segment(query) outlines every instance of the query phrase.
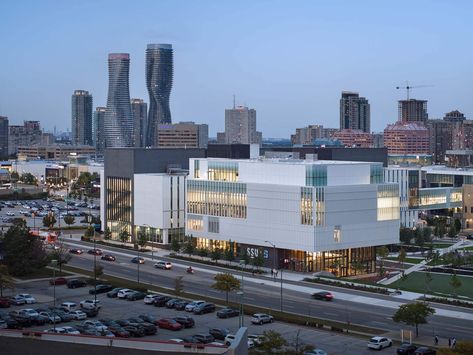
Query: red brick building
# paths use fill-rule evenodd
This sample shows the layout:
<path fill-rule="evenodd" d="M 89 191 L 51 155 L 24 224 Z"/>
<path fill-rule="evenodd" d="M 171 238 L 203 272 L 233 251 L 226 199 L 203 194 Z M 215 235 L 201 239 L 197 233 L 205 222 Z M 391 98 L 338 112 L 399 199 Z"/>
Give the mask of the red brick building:
<path fill-rule="evenodd" d="M 429 154 L 429 130 L 421 123 L 414 123 L 416 122 L 407 123 L 398 121 L 394 124 L 391 124 L 386 127 L 384 131 L 384 144 L 388 149 L 388 154 Z"/>

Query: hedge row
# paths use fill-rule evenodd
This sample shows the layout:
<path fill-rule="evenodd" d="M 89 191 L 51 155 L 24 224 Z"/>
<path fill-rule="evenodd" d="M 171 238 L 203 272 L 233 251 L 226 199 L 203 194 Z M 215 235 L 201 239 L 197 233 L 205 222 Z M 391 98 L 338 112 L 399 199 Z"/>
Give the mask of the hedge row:
<path fill-rule="evenodd" d="M 341 287 L 351 289 L 376 293 L 380 294 L 389 295 L 391 292 L 387 289 L 386 288 L 366 286 L 360 284 L 350 283 L 345 283 L 333 280 L 328 280 L 320 278 L 304 278 L 303 280 L 308 282 L 317 283 L 333 286 Z"/>

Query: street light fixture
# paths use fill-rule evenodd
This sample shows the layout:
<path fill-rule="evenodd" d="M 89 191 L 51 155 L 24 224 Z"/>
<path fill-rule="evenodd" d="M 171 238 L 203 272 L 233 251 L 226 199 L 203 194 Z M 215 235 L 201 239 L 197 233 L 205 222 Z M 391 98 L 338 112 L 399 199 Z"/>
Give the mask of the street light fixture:
<path fill-rule="evenodd" d="M 281 268 L 279 269 L 280 273 L 280 311 L 283 312 L 283 269 Z M 273 242 L 266 240 L 265 242 L 269 244 L 273 247 L 273 263 L 274 267 L 273 271 L 277 271 L 276 264 L 276 246 Z M 276 277 L 276 275 L 273 276 Z"/>

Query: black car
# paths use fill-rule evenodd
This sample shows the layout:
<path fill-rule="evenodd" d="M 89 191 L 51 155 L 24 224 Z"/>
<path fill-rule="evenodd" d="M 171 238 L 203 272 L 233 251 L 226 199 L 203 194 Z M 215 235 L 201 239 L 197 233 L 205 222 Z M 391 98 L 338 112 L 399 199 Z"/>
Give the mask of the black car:
<path fill-rule="evenodd" d="M 161 307 L 165 306 L 167 302 L 171 299 L 171 297 L 162 295 L 154 299 L 156 300 L 153 301 L 153 305 L 157 307 Z"/>
<path fill-rule="evenodd" d="M 112 255 L 108 254 L 106 254 L 102 256 L 101 259 L 107 261 L 116 261 L 116 257 Z"/>
<path fill-rule="evenodd" d="M 195 339 L 200 343 L 202 343 L 207 344 L 212 342 L 216 339 L 210 334 L 198 334 L 191 336 Z"/>
<path fill-rule="evenodd" d="M 71 279 L 67 281 L 67 287 L 72 289 L 80 287 L 84 287 L 86 286 L 86 282 L 84 280 L 76 279 Z"/>
<path fill-rule="evenodd" d="M 20 328 L 29 327 L 33 325 L 33 322 L 31 318 L 23 315 L 17 314 L 10 314 L 11 318 L 17 322 L 19 327 Z"/>
<path fill-rule="evenodd" d="M 220 340 L 225 340 L 225 338 L 230 332 L 228 329 L 224 328 L 212 328 L 209 330 L 209 334 L 213 336 L 215 339 Z"/>
<path fill-rule="evenodd" d="M 158 320 L 157 318 L 151 315 L 139 315 L 139 319 L 140 318 L 146 322 L 157 325 Z"/>
<path fill-rule="evenodd" d="M 126 326 L 121 327 L 126 331 L 133 337 L 143 337 L 146 335 L 145 330 L 143 327 L 139 327 L 130 325 L 126 325 Z"/>
<path fill-rule="evenodd" d="M 70 249 L 69 252 L 69 253 L 79 255 L 83 253 L 84 252 L 80 249 L 78 249 L 72 248 L 74 249 Z"/>
<path fill-rule="evenodd" d="M 98 294 L 107 292 L 113 290 L 113 286 L 108 284 L 99 284 L 94 288 L 89 290 L 89 294 Z"/>
<path fill-rule="evenodd" d="M 145 321 L 138 317 L 136 318 L 130 318 L 128 319 L 131 323 L 132 326 L 138 325 L 144 328 L 146 336 L 147 335 L 153 335 L 157 333 L 157 327 L 153 324 Z"/>
<path fill-rule="evenodd" d="M 147 294 L 139 291 L 134 291 L 134 292 L 129 294 L 126 296 L 126 300 L 131 301 L 140 300 L 145 298 L 146 295 Z"/>
<path fill-rule="evenodd" d="M 100 256 L 103 254 L 103 251 L 99 249 L 91 249 L 86 252 L 89 254 Z"/>
<path fill-rule="evenodd" d="M 407 343 L 403 343 L 398 349 L 397 347 L 397 354 L 401 355 L 413 355 L 417 349 L 417 347 L 411 344 Z"/>
<path fill-rule="evenodd" d="M 0 320 L 3 320 L 7 325 L 7 329 L 21 329 L 22 327 L 22 325 L 11 316 L 6 314 L 2 314 L 1 316 L 0 314 Z"/>
<path fill-rule="evenodd" d="M 62 310 L 57 309 L 53 309 L 52 311 L 51 309 L 51 313 L 60 317 L 61 318 L 61 322 L 69 322 L 73 320 L 74 320 L 73 316 L 65 312 L 61 309 Z"/>
<path fill-rule="evenodd" d="M 436 351 L 427 347 L 418 347 L 414 354 L 417 355 L 436 355 Z"/>
<path fill-rule="evenodd" d="M 99 310 L 98 308 L 92 308 L 88 309 L 84 308 L 81 308 L 81 311 L 85 313 L 89 318 L 98 316 Z"/>
<path fill-rule="evenodd" d="M 30 317 L 30 319 L 32 323 L 32 325 L 36 325 L 41 326 L 49 322 L 49 318 L 41 315 L 38 315 Z"/>
<path fill-rule="evenodd" d="M 144 258 L 140 257 L 133 257 L 131 260 L 132 263 L 139 264 L 144 264 L 145 262 Z"/>
<path fill-rule="evenodd" d="M 326 291 L 319 291 L 321 292 L 317 292 L 313 294 L 312 293 L 312 298 L 320 300 L 328 301 L 332 301 L 333 300 L 333 296 L 330 292 Z"/>
<path fill-rule="evenodd" d="M 210 303 L 204 303 L 195 307 L 193 312 L 198 315 L 208 313 L 214 312 L 216 308 L 214 304 Z"/>
<path fill-rule="evenodd" d="M 235 309 L 229 308 L 224 308 L 218 311 L 217 312 L 217 317 L 220 318 L 229 318 L 239 316 L 239 311 Z"/>
<path fill-rule="evenodd" d="M 181 299 L 174 298 L 169 300 L 168 300 L 165 305 L 168 308 L 174 308 L 176 303 L 178 303 L 182 301 Z"/>
<path fill-rule="evenodd" d="M 188 301 L 182 300 L 181 301 L 174 303 L 174 309 L 179 310 L 184 310 L 185 308 L 189 303 Z"/>
<path fill-rule="evenodd" d="M 189 328 L 194 327 L 195 323 L 194 319 L 192 317 L 186 316 L 180 316 L 173 318 L 176 321 L 182 325 L 183 325 L 184 328 Z"/>
<path fill-rule="evenodd" d="M 118 292 L 123 288 L 115 288 L 111 290 L 112 291 L 107 292 L 107 297 L 112 298 L 117 298 L 118 294 Z"/>

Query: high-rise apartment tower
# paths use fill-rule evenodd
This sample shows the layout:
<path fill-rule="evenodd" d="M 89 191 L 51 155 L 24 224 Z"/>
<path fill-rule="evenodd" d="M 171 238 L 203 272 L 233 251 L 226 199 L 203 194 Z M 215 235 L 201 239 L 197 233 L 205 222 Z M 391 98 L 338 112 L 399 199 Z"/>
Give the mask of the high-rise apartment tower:
<path fill-rule="evenodd" d="M 428 118 L 427 107 L 427 100 L 422 100 L 411 99 L 407 100 L 398 100 L 398 120 L 404 122 L 418 122 L 425 123 Z"/>
<path fill-rule="evenodd" d="M 134 147 L 145 147 L 145 142 L 146 138 L 145 134 L 146 130 L 147 112 L 147 104 L 141 99 L 133 98 L 131 101 L 132 112 L 133 116 L 134 128 Z"/>
<path fill-rule="evenodd" d="M 133 118 L 131 109 L 129 89 L 129 72 L 130 58 L 128 53 L 113 53 L 108 55 L 109 83 L 107 105 L 104 120 L 104 136 L 106 148 L 115 147 L 133 147 Z"/>
<path fill-rule="evenodd" d="M 71 114 L 72 142 L 73 145 L 93 145 L 92 124 L 93 96 L 88 93 L 90 92 L 83 90 L 75 90 L 71 99 L 72 107 Z"/>
<path fill-rule="evenodd" d="M 367 99 L 359 96 L 359 94 L 355 92 L 349 92 L 343 91 L 340 101 L 340 129 L 349 129 L 360 130 L 369 133 L 370 131 L 370 105 Z"/>
<path fill-rule="evenodd" d="M 93 117 L 93 135 L 94 145 L 98 153 L 103 153 L 105 147 L 104 134 L 104 122 L 106 107 L 96 107 Z"/>
<path fill-rule="evenodd" d="M 146 131 L 147 135 L 146 146 L 157 146 L 157 130 L 159 124 L 171 123 L 171 114 L 169 104 L 170 95 L 173 81 L 173 50 L 171 44 L 148 44 L 146 52 L 146 82 L 149 95 L 149 109 L 147 127 Z"/>

